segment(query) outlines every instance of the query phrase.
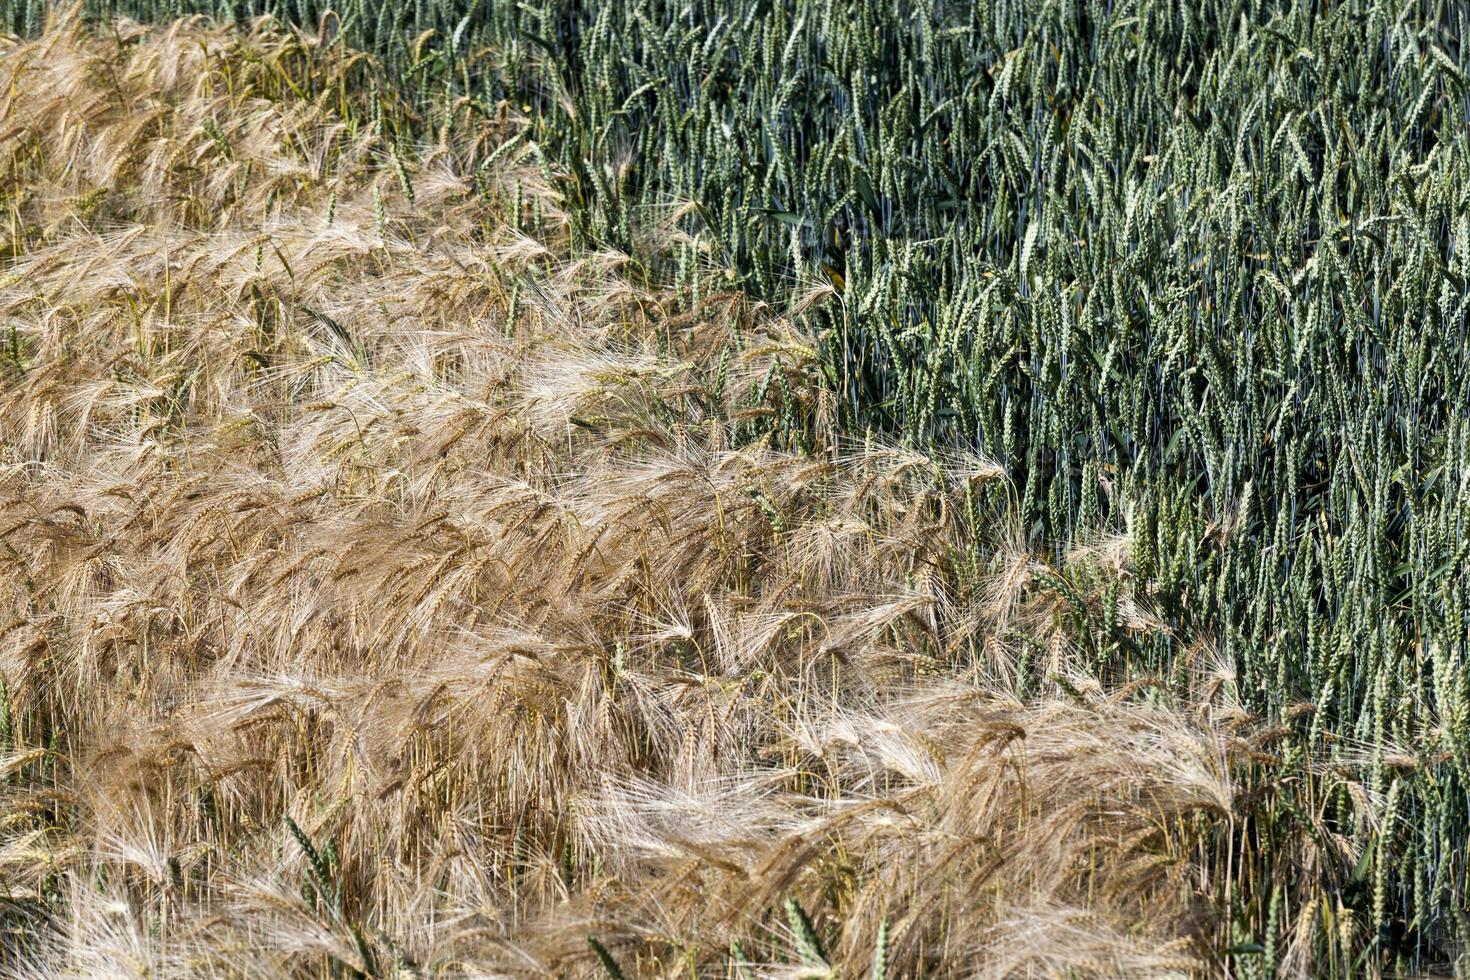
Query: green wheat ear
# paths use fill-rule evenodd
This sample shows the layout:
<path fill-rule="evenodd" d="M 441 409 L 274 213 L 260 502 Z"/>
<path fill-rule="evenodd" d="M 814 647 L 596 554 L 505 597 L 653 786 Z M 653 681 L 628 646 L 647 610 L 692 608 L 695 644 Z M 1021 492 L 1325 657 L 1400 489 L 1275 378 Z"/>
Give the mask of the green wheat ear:
<path fill-rule="evenodd" d="M 394 170 L 402 192 L 410 207 L 415 207 L 415 197 L 411 181 L 401 154 L 395 144 L 391 149 L 391 156 Z"/>
<path fill-rule="evenodd" d="M 888 959 L 889 951 L 889 920 L 886 916 L 880 923 L 878 936 L 874 950 L 871 974 L 871 980 L 887 980 Z"/>
<path fill-rule="evenodd" d="M 748 958 L 738 940 L 731 940 L 729 956 L 736 980 L 755 980 L 754 975 L 747 966 Z"/>
<path fill-rule="evenodd" d="M 789 925 L 796 937 L 800 954 L 808 965 L 824 967 L 829 965 L 826 953 L 812 922 L 802 905 L 794 898 L 788 898 L 784 903 Z"/>
<path fill-rule="evenodd" d="M 606 975 L 612 980 L 624 980 L 624 974 L 616 961 L 604 945 L 594 936 L 588 935 L 585 940 L 597 957 Z"/>
<path fill-rule="evenodd" d="M 9 752 L 15 741 L 14 736 L 9 687 L 5 682 L 0 681 L 0 752 Z"/>

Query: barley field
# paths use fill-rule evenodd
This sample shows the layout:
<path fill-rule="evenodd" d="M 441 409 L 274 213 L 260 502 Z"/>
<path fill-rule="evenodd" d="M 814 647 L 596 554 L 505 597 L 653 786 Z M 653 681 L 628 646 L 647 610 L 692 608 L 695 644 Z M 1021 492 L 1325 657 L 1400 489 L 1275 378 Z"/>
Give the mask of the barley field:
<path fill-rule="evenodd" d="M 108 0 L 0 3 L 0 306 L 0 975 L 23 977 L 1098 977 L 1366 978 L 1470 975 L 1470 12 L 1460 2 L 776 0 L 528 0 L 524 3 Z"/>

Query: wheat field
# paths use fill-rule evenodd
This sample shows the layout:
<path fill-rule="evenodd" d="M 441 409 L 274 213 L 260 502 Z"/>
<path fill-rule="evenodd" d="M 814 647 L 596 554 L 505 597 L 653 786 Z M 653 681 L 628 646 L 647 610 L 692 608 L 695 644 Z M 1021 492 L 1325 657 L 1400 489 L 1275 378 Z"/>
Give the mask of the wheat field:
<path fill-rule="evenodd" d="M 0 137 L 6 250 L 0 277 L 0 868 L 0 970 L 20 977 L 1122 977 L 1388 975 L 1397 967 L 1373 940 L 1392 918 L 1385 851 L 1403 782 L 1370 776 L 1442 766 L 1454 750 L 1369 737 L 1326 753 L 1307 699 L 1272 718 L 1253 711 L 1231 657 L 1161 614 L 1129 520 L 1056 549 L 1036 546 L 1008 468 L 972 451 L 921 448 L 844 427 L 806 311 L 843 301 L 831 284 L 805 283 L 789 304 L 712 290 L 732 259 L 683 220 L 693 206 L 675 201 L 630 212 L 627 249 L 586 246 L 555 165 L 526 134 L 530 108 L 506 100 L 476 130 L 404 147 L 370 57 L 274 21 L 94 24 L 73 12 L 0 47 Z M 1177 649 L 1169 672 L 1121 679 L 1096 668 L 1102 643 Z M 1242 929 L 1242 894 L 1270 901 L 1259 932 Z M 706 289 L 658 270 L 696 262 Z M 1305 787 L 1289 809 L 1268 791 L 1278 781 Z M 1367 888 L 1371 918 L 1343 896 Z"/>

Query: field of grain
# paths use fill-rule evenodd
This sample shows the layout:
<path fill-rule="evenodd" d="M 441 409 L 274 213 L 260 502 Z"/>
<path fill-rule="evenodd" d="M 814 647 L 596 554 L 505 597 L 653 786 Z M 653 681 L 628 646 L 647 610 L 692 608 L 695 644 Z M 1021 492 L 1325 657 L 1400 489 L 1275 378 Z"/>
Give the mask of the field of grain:
<path fill-rule="evenodd" d="M 1130 30 L 1123 10 L 1030 36 L 970 82 L 962 81 L 1029 5 L 998 5 L 963 29 L 945 5 L 779 3 L 727 18 L 716 0 L 677 12 L 635 0 L 462 12 L 452 3 L 326 13 L 311 5 L 179 20 L 167 5 L 62 10 L 11 1 L 0 67 L 0 973 L 28 977 L 1362 977 L 1446 975 L 1468 968 L 1470 471 L 1466 87 L 1454 19 L 1434 5 L 1273 20 L 1246 10 L 1229 65 L 1213 7 L 1175 49 L 1156 37 L 1184 9 L 1138 2 L 1133 29 L 1162 67 L 1128 109 L 1057 108 L 1073 46 Z M 1334 129 L 1288 81 L 1363 56 Z M 1173 71 L 1216 100 L 1210 119 L 1162 111 Z M 1009 126 L 963 177 L 947 140 Z M 1220 148 L 1229 99 L 1253 100 L 1231 162 Z M 1382 26 L 1391 71 L 1383 88 L 1363 41 Z M 1337 204 L 1311 190 L 1332 167 L 1348 172 Z M 929 17 L 931 33 L 890 37 L 899 17 Z M 1210 49 L 1204 82 L 1188 66 L 1191 43 Z M 905 197 L 948 182 L 951 204 Z M 1104 60 L 1091 90 L 1117 95 Z M 818 90 L 851 69 L 846 96 Z"/>

